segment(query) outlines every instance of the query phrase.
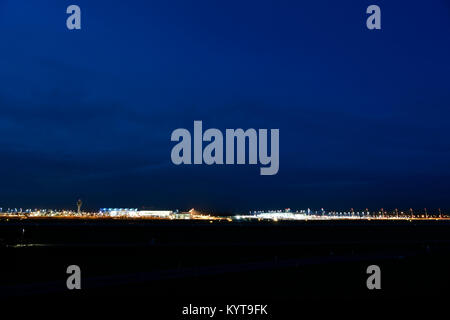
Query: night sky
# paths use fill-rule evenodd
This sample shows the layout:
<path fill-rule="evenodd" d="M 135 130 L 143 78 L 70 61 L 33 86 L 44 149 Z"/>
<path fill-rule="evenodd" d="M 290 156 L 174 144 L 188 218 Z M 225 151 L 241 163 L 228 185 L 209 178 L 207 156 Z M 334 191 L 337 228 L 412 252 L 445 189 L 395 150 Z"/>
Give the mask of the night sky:
<path fill-rule="evenodd" d="M 450 2 L 446 0 L 414 1 L 262 1 L 200 1 L 0 0 L 0 207 L 29 207 L 74 208 L 77 198 L 82 197 L 86 208 L 117 207 L 188 209 L 193 207 L 221 213 L 274 208 L 374 209 L 379 208 L 450 208 Z M 193 120 L 203 120 L 203 128 L 280 128 L 280 169 L 276 176 L 260 176 L 259 165 L 175 166 L 170 159 L 172 131 L 177 128 L 193 129 Z M 66 7 L 72 4 L 80 5 L 82 13 L 82 30 L 69 32 L 66 27 Z M 371 31 L 366 28 L 366 7 L 372 4 L 381 6 L 382 29 Z"/>

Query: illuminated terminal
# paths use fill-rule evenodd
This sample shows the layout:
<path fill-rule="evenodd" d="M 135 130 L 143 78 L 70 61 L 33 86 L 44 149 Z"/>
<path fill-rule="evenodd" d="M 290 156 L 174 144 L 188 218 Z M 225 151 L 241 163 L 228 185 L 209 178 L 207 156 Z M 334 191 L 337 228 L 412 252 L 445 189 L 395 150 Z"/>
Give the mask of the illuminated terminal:
<path fill-rule="evenodd" d="M 139 210 L 136 208 L 102 208 L 99 210 L 99 214 L 114 217 L 146 217 L 165 218 L 169 218 L 174 217 L 175 214 L 179 212 L 175 211 L 167 210 Z"/>
<path fill-rule="evenodd" d="M 294 211 L 289 208 L 282 210 L 253 211 L 248 214 L 242 215 L 236 215 L 232 218 L 236 220 L 252 220 L 263 221 L 265 220 L 280 221 L 284 220 L 289 221 L 301 220 L 305 221 L 310 220 L 383 220 L 418 220 L 427 219 L 431 220 L 444 219 L 449 219 L 449 215 L 441 213 L 441 209 L 438 209 L 434 212 L 429 212 L 426 208 L 420 212 L 416 212 L 411 208 L 406 211 L 401 211 L 397 209 L 390 211 L 385 210 L 382 208 L 378 211 L 370 211 L 367 209 L 358 211 L 354 211 L 352 207 L 349 211 L 327 211 L 322 208 L 319 210 L 313 210 L 309 209 L 305 210 Z"/>
<path fill-rule="evenodd" d="M 99 214 L 105 216 L 117 217 L 118 216 L 128 216 L 132 217 L 134 216 L 138 216 L 137 214 L 138 210 L 137 209 L 125 208 L 102 208 L 99 210 Z"/>

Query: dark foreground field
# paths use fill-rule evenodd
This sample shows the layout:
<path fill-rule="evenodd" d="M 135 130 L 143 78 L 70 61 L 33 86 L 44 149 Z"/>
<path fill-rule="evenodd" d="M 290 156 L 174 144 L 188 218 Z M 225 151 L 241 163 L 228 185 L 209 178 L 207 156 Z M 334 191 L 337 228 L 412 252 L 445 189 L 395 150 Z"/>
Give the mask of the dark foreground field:
<path fill-rule="evenodd" d="M 133 222 L 119 221 L 49 221 L 12 220 L 0 222 L 0 297 L 23 301 L 30 299 L 84 299 L 92 301 L 145 301 L 150 309 L 170 305 L 169 312 L 178 317 L 184 304 L 269 304 L 272 313 L 293 312 L 307 303 L 323 305 L 338 301 L 344 303 L 380 303 L 398 301 L 413 303 L 445 300 L 450 298 L 450 223 L 445 221 L 373 221 L 237 223 L 230 222 L 176 221 Z M 66 287 L 66 268 L 70 265 L 79 265 L 82 272 L 82 290 L 70 292 Z M 373 264 L 380 266 L 382 290 L 368 290 L 366 286 L 366 267 Z"/>

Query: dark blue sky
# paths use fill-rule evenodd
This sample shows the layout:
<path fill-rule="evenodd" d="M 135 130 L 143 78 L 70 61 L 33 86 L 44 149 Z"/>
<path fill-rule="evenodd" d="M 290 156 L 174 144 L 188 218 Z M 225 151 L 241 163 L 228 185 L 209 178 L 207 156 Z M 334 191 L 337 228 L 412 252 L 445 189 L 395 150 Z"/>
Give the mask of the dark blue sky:
<path fill-rule="evenodd" d="M 89 208 L 107 207 L 202 208 L 226 211 L 287 207 L 333 209 L 435 207 L 450 208 L 450 120 L 450 3 L 446 0 L 414 1 L 228 1 L 68 1 L 0 0 L 0 207 L 74 207 L 77 197 L 82 197 Z M 202 120 L 204 128 L 280 128 L 280 170 L 276 176 L 259 176 L 259 166 L 174 166 L 170 159 L 170 133 L 179 126 L 192 130 L 193 120 Z M 370 31 L 365 27 L 366 7 L 371 4 L 380 5 L 382 13 L 382 30 Z M 82 12 L 82 31 L 66 30 L 66 7 L 71 4 L 80 5 Z"/>

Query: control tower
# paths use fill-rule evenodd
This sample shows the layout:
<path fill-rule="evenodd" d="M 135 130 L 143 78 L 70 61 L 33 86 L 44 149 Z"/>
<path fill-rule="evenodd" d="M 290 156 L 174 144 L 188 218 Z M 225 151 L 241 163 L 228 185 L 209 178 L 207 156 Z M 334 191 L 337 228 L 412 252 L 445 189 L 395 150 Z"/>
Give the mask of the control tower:
<path fill-rule="evenodd" d="M 82 200 L 80 199 L 78 199 L 77 204 L 78 214 L 82 214 L 81 213 Z"/>

